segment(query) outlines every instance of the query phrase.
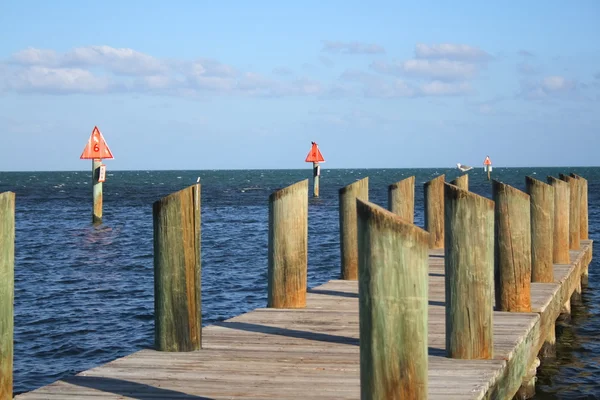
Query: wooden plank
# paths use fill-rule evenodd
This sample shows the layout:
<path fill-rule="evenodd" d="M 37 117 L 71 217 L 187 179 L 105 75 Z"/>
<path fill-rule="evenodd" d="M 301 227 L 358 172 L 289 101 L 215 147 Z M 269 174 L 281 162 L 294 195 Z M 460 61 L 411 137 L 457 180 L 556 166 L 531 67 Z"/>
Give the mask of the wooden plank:
<path fill-rule="evenodd" d="M 306 399 L 356 399 L 360 397 L 360 367 L 358 282 L 354 281 L 334 280 L 308 291 L 306 309 L 283 309 L 261 308 L 204 328 L 202 351 L 169 353 L 146 349 L 16 397 L 16 399 L 164 399 Z M 582 267 L 591 255 L 592 241 L 582 241 L 580 250 L 571 252 L 573 264 L 554 266 L 555 283 L 533 283 L 531 289 L 532 313 L 493 312 L 493 360 L 466 360 L 445 358 L 445 286 L 443 250 L 431 250 L 429 260 L 428 349 L 427 397 L 434 400 L 512 398 L 541 346 L 550 321 L 556 317 L 564 298 L 570 296 Z"/>

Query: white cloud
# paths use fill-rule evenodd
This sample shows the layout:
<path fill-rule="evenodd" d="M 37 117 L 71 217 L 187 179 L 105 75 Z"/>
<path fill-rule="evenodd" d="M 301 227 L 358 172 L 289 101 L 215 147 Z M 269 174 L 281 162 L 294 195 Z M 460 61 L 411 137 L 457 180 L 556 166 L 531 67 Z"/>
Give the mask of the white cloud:
<path fill-rule="evenodd" d="M 553 97 L 563 97 L 575 93 L 577 90 L 578 85 L 575 81 L 562 76 L 554 75 L 552 76 L 548 76 L 536 81 L 521 81 L 521 87 L 520 96 L 530 100 L 547 99 Z"/>
<path fill-rule="evenodd" d="M 359 42 L 351 42 L 329 41 L 324 41 L 322 51 L 332 53 L 355 54 L 381 54 L 385 53 L 385 49 L 381 46 L 376 44 L 372 44 Z"/>
<path fill-rule="evenodd" d="M 540 73 L 541 69 L 541 68 L 525 62 L 524 62 L 517 64 L 517 71 L 522 74 L 525 75 L 534 75 Z"/>
<path fill-rule="evenodd" d="M 521 49 L 523 50 L 519 50 L 518 53 L 520 56 L 527 57 L 535 57 L 535 56 L 532 52 L 525 50 Z"/>
<path fill-rule="evenodd" d="M 405 75 L 431 79 L 450 80 L 461 80 L 470 79 L 476 76 L 478 69 L 476 65 L 459 61 L 445 60 L 436 60 L 412 59 L 403 62 L 389 63 L 382 61 L 376 61 L 371 64 L 371 68 L 377 72 L 395 75 Z"/>
<path fill-rule="evenodd" d="M 575 82 L 571 80 L 566 79 L 565 77 L 559 76 L 548 76 L 543 79 L 541 83 L 541 87 L 545 90 L 550 92 L 559 91 L 569 91 L 575 89 Z"/>
<path fill-rule="evenodd" d="M 438 81 L 434 81 L 427 83 L 420 86 L 420 91 L 422 95 L 429 96 L 445 96 L 462 95 L 467 94 L 472 92 L 472 88 L 470 84 L 465 82 L 455 83 L 450 83 Z"/>
<path fill-rule="evenodd" d="M 114 73 L 128 75 L 150 75 L 167 71 L 168 67 L 166 63 L 153 57 L 131 49 L 125 48 L 115 48 L 108 46 L 87 46 L 73 49 L 63 54 L 58 53 L 52 50 L 29 48 L 15 53 L 12 57 L 12 61 L 17 64 L 24 65 L 34 65 L 46 67 L 61 67 L 65 68 L 80 67 L 102 67 Z"/>
<path fill-rule="evenodd" d="M 23 65 L 57 66 L 59 64 L 60 58 L 59 54 L 53 50 L 49 50 L 32 48 L 28 48 L 15 53 L 12 57 L 13 62 Z"/>
<path fill-rule="evenodd" d="M 490 54 L 477 47 L 461 44 L 455 44 L 447 43 L 430 45 L 418 43 L 415 48 L 415 54 L 417 58 L 426 59 L 439 59 L 458 60 L 474 62 L 487 61 L 492 58 Z"/>
<path fill-rule="evenodd" d="M 76 48 L 66 53 L 62 58 L 61 65 L 88 66 L 103 66 L 115 73 L 127 75 L 151 75 L 157 73 L 166 72 L 168 68 L 164 62 L 143 53 L 127 48 L 115 48 L 108 46 L 91 46 L 87 47 Z"/>
<path fill-rule="evenodd" d="M 7 86 L 12 89 L 19 92 L 39 92 L 62 93 L 94 93 L 105 92 L 110 88 L 111 84 L 107 78 L 96 76 L 89 71 L 77 68 L 50 68 L 38 66 L 31 66 L 23 70 L 16 72 L 12 78 L 7 81 Z"/>
<path fill-rule="evenodd" d="M 290 68 L 282 66 L 281 66 L 273 69 L 273 74 L 283 76 L 288 76 L 293 74 L 293 72 Z"/>

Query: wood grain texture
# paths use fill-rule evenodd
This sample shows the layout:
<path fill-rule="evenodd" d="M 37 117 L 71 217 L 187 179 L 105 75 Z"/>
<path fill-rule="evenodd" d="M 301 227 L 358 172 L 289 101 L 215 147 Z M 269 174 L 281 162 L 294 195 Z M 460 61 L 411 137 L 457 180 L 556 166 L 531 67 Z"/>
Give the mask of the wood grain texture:
<path fill-rule="evenodd" d="M 446 279 L 445 283 L 446 293 L 446 351 L 448 357 L 466 359 L 489 359 L 493 357 L 492 313 L 493 308 L 494 266 L 494 202 L 446 183 L 444 188 L 445 218 L 445 257 Z"/>
<path fill-rule="evenodd" d="M 553 250 L 553 262 L 556 264 L 567 264 L 570 262 L 569 253 L 569 234 L 570 192 L 569 184 L 552 176 L 548 176 L 547 181 L 554 189 L 554 208 L 555 206 L 554 219 Z"/>
<path fill-rule="evenodd" d="M 576 174 L 572 173 L 571 175 L 579 180 L 580 196 L 580 239 L 585 240 L 589 239 L 588 204 L 588 180 Z"/>
<path fill-rule="evenodd" d="M 100 172 L 100 168 L 102 164 L 102 160 L 92 160 L 92 187 L 93 203 L 92 224 L 99 224 L 102 222 L 103 210 L 103 183 L 99 181 Z"/>
<path fill-rule="evenodd" d="M 425 228 L 430 234 L 430 249 L 439 249 L 444 247 L 444 191 L 445 175 L 441 175 L 424 184 L 424 201 L 425 211 L 424 216 Z"/>
<path fill-rule="evenodd" d="M 201 329 L 201 185 L 197 184 L 165 197 L 153 204 L 154 248 L 155 336 L 155 348 L 161 351 L 191 351 L 200 349 L 202 344 Z"/>
<path fill-rule="evenodd" d="M 361 399 L 426 399 L 428 387 L 428 267 L 429 233 L 374 204 L 357 200 L 359 265 L 360 367 Z"/>
<path fill-rule="evenodd" d="M 500 311 L 521 312 L 531 312 L 530 290 L 531 274 L 531 223 L 530 200 L 529 195 L 515 188 L 493 179 L 492 184 L 492 197 L 495 204 L 494 215 L 495 222 L 494 251 L 494 261 L 496 306 Z"/>
<path fill-rule="evenodd" d="M 550 283 L 554 282 L 553 271 L 553 247 L 554 225 L 554 189 L 552 186 L 528 176 L 526 179 L 526 191 L 530 197 L 531 231 L 531 274 L 532 282 L 539 282 Z"/>
<path fill-rule="evenodd" d="M 308 249 L 308 180 L 304 180 L 272 193 L 269 198 L 269 226 L 268 249 L 268 307 L 275 308 L 305 308 L 306 302 Z"/>
<path fill-rule="evenodd" d="M 17 400 L 50 399 L 54 400 L 145 399 L 237 399 L 334 399 L 355 400 L 360 396 L 359 296 L 357 281 L 333 280 L 308 291 L 306 309 L 281 309 L 261 308 L 203 328 L 203 347 L 201 351 L 172 353 L 143 350 L 16 397 Z M 453 359 L 445 357 L 445 283 L 443 250 L 430 250 L 429 266 L 428 365 L 428 400 L 455 400 L 512 399 L 541 347 L 545 330 L 540 321 L 551 319 L 555 303 L 560 303 L 578 277 L 576 265 L 555 265 L 556 284 L 532 283 L 532 308 L 543 317 L 532 313 L 493 312 L 494 359 L 488 360 L 469 360 Z M 592 241 L 583 241 L 581 249 L 572 253 L 574 262 L 590 260 Z"/>
<path fill-rule="evenodd" d="M 356 203 L 357 198 L 368 201 L 369 192 L 368 194 L 369 182 L 368 176 L 344 187 L 339 190 L 339 215 L 340 237 L 341 263 L 341 279 L 348 280 L 358 280 L 358 253 L 357 230 Z"/>
<path fill-rule="evenodd" d="M 579 179 L 563 174 L 559 174 L 560 179 L 568 183 L 569 185 L 569 247 L 571 250 L 575 250 L 579 249 L 580 243 L 580 216 L 581 192 L 579 186 Z"/>
<path fill-rule="evenodd" d="M 411 176 L 388 186 L 388 209 L 409 223 L 414 223 L 415 187 L 415 176 Z"/>
<path fill-rule="evenodd" d="M 464 174 L 459 176 L 450 182 L 452 184 L 462 189 L 463 190 L 468 191 L 469 189 L 469 178 L 468 174 Z"/>
<path fill-rule="evenodd" d="M 13 389 L 13 348 L 14 326 L 14 254 L 15 232 L 15 194 L 11 192 L 0 193 L 0 400 L 5 400 L 12 399 Z"/>

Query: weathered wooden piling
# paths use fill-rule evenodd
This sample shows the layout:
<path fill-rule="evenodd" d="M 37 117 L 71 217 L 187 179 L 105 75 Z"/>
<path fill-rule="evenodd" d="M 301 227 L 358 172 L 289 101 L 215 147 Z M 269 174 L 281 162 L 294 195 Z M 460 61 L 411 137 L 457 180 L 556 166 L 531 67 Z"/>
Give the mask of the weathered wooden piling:
<path fill-rule="evenodd" d="M 202 342 L 201 327 L 201 184 L 196 184 L 165 197 L 153 204 L 154 248 L 155 346 L 158 351 L 187 351 L 200 350 Z"/>
<path fill-rule="evenodd" d="M 571 172 L 571 176 L 577 178 L 579 183 L 580 195 L 580 234 L 580 240 L 589 240 L 588 214 L 588 180 L 576 174 L 572 173 Z"/>
<path fill-rule="evenodd" d="M 531 276 L 532 282 L 549 283 L 554 283 L 553 264 L 553 246 L 554 224 L 554 188 L 550 185 L 528 176 L 526 178 L 526 191 L 530 197 L 531 233 Z"/>
<path fill-rule="evenodd" d="M 466 359 L 491 359 L 493 355 L 492 323 L 494 278 L 494 202 L 470 192 L 465 191 L 451 184 L 444 184 L 445 234 L 445 254 L 446 342 L 446 350 L 448 357 Z"/>
<path fill-rule="evenodd" d="M 469 190 L 468 179 L 469 178 L 468 174 L 464 174 L 451 181 L 450 183 L 462 189 L 467 191 Z"/>
<path fill-rule="evenodd" d="M 0 400 L 7 400 L 13 398 L 13 353 L 14 319 L 14 256 L 15 230 L 15 194 L 11 192 L 0 193 Z"/>
<path fill-rule="evenodd" d="M 530 202 L 529 195 L 515 188 L 493 179 L 492 184 L 492 194 L 495 205 L 494 219 L 495 219 L 494 254 L 495 288 L 496 308 L 501 311 L 518 312 L 531 312 L 531 292 L 530 288 L 531 276 L 531 223 Z"/>
<path fill-rule="evenodd" d="M 580 206 L 580 240 L 589 240 L 588 211 L 588 180 L 576 174 L 572 173 L 571 175 L 579 180 L 580 198 L 581 201 Z M 588 285 L 588 265 L 586 265 L 582 273 L 581 280 L 582 285 Z"/>
<path fill-rule="evenodd" d="M 415 187 L 415 176 L 411 176 L 388 186 L 388 209 L 395 214 L 399 216 L 406 221 L 410 223 L 414 223 L 414 209 Z"/>
<path fill-rule="evenodd" d="M 580 195 L 579 182 L 576 178 L 563 174 L 559 174 L 560 179 L 568 183 L 569 185 L 569 193 L 570 197 L 569 204 L 569 248 L 572 250 L 578 250 L 580 247 Z"/>
<path fill-rule="evenodd" d="M 425 230 L 429 232 L 430 248 L 435 249 L 439 249 L 444 247 L 444 191 L 445 175 L 440 175 L 424 184 L 424 192 L 425 214 L 424 218 L 425 226 Z"/>
<path fill-rule="evenodd" d="M 306 306 L 307 277 L 308 247 L 308 180 L 306 179 L 274 192 L 269 197 L 268 269 L 268 308 L 302 308 Z"/>
<path fill-rule="evenodd" d="M 339 190 L 339 214 L 340 236 L 341 262 L 341 279 L 346 280 L 358 280 L 358 253 L 357 232 L 356 199 L 358 198 L 368 202 L 368 176 L 340 189 Z"/>
<path fill-rule="evenodd" d="M 357 199 L 359 270 L 360 367 L 361 399 L 426 399 L 428 388 L 428 270 L 429 234 L 425 231 L 380 207 Z"/>
<path fill-rule="evenodd" d="M 566 264 L 570 263 L 569 244 L 569 227 L 570 193 L 569 184 L 552 176 L 548 176 L 547 181 L 554 189 L 554 222 L 553 245 L 553 262 L 557 264 Z"/>
<path fill-rule="evenodd" d="M 93 224 L 99 224 L 102 222 L 103 206 L 103 195 L 102 188 L 103 184 L 100 180 L 100 169 L 102 165 L 102 160 L 98 159 L 94 159 L 92 162 L 92 179 L 93 207 L 93 211 L 92 220 Z"/>

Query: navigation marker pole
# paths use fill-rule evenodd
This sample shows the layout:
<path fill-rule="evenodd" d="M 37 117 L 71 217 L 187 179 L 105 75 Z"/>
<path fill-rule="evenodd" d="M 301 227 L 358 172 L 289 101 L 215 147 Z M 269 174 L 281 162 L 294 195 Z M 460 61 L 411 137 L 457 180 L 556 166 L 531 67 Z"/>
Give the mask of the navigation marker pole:
<path fill-rule="evenodd" d="M 313 162 L 313 181 L 314 179 L 313 188 L 313 197 L 319 197 L 319 184 L 320 172 L 321 166 L 320 168 L 319 162 L 325 162 L 325 161 L 320 151 L 316 142 L 311 142 L 312 147 L 305 160 L 305 162 Z"/>
<path fill-rule="evenodd" d="M 102 223 L 103 196 L 102 193 L 102 184 L 106 179 L 106 166 L 102 164 L 102 159 L 114 159 L 114 158 L 104 138 L 98 128 L 95 126 L 91 135 L 79 159 L 92 159 L 92 191 L 93 203 L 92 222 L 94 225 Z"/>

